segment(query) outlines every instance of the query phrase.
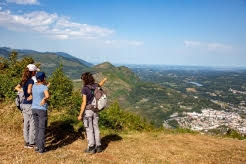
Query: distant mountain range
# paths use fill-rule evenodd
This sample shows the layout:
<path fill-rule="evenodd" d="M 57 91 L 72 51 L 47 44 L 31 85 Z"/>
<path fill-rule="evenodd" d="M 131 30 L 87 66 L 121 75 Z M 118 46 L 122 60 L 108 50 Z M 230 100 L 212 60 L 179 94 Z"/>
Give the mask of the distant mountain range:
<path fill-rule="evenodd" d="M 28 57 L 32 57 L 35 61 L 36 62 L 41 64 L 41 70 L 42 70 L 48 74 L 48 75 L 51 74 L 60 63 L 63 65 L 64 72 L 71 78 L 74 79 L 79 79 L 82 71 L 84 69 L 92 66 L 94 65 L 90 63 L 66 53 L 62 52 L 39 52 L 34 50 L 18 49 L 14 49 L 7 47 L 0 47 L 0 56 L 5 58 L 8 57 L 11 52 L 14 51 L 18 52 L 18 58 Z"/>
<path fill-rule="evenodd" d="M 174 70 L 191 71 L 210 71 L 233 71 L 237 70 L 242 71 L 240 70 L 245 70 L 246 68 L 245 66 L 199 66 L 181 65 L 157 65 L 159 64 L 154 65 L 150 65 L 142 64 L 144 65 L 138 64 L 125 64 L 125 66 L 126 66 L 133 69 L 137 69 L 154 70 Z"/>

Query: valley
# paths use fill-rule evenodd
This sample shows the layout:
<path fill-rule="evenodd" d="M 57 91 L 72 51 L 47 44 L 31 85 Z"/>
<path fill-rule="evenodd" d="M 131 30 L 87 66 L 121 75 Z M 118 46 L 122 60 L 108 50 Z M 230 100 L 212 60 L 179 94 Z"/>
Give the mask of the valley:
<path fill-rule="evenodd" d="M 110 103 L 118 102 L 124 110 L 133 112 L 139 114 L 157 127 L 162 127 L 175 128 L 179 127 L 202 131 L 222 131 L 222 133 L 226 133 L 231 130 L 245 134 L 246 102 L 246 75 L 244 69 L 234 69 L 230 68 L 224 69 L 220 68 L 179 66 L 180 67 L 170 66 L 119 66 L 115 66 L 108 62 L 102 63 L 94 66 L 88 64 L 88 62 L 81 63 L 81 61 L 77 59 L 60 52 L 60 56 L 54 53 L 44 54 L 32 50 L 20 51 L 19 49 L 18 58 L 28 57 L 32 57 L 36 62 L 41 64 L 41 70 L 50 75 L 55 68 L 62 64 L 65 74 L 73 80 L 74 88 L 75 91 L 80 91 L 82 83 L 79 78 L 82 73 L 88 71 L 93 73 L 96 81 L 100 81 L 103 77 L 107 77 L 109 81 L 105 84 L 104 88 L 109 98 Z M 7 49 L 2 49 L 1 54 Z M 208 118 L 207 113 L 210 113 Z"/>
<path fill-rule="evenodd" d="M 181 112 L 177 112 L 173 111 L 172 115 L 169 115 L 169 118 L 164 119 L 163 125 L 166 127 L 179 127 L 202 131 L 216 131 L 226 133 L 233 129 L 242 134 L 246 134 L 245 125 L 246 119 L 246 107 L 245 103 L 246 97 L 245 93 L 246 79 L 246 74 L 244 69 L 231 68 L 226 70 L 225 69 L 207 68 L 198 68 L 196 69 L 187 67 L 186 69 L 177 67 L 175 68 L 158 68 L 154 67 L 152 68 L 132 68 L 137 75 L 144 81 L 154 82 L 164 87 L 173 89 L 180 93 L 194 97 L 197 101 L 190 100 L 190 106 L 180 105 L 178 107 L 184 110 Z M 216 106 L 208 108 L 203 105 L 200 100 L 204 100 L 212 106 L 213 103 Z"/>

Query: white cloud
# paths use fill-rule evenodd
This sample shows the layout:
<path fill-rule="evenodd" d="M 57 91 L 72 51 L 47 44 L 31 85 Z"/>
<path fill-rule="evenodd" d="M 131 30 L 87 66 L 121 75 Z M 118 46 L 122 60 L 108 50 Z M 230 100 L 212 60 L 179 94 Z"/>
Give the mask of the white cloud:
<path fill-rule="evenodd" d="M 38 0 L 5 0 L 9 3 L 13 3 L 25 5 L 38 5 L 39 4 Z"/>
<path fill-rule="evenodd" d="M 118 45 L 116 46 L 121 45 L 125 45 L 138 47 L 143 45 L 144 43 L 140 41 L 130 40 L 107 40 L 103 42 L 108 45 Z"/>
<path fill-rule="evenodd" d="M 231 50 L 232 48 L 232 46 L 223 44 L 221 43 L 215 43 L 217 42 L 211 43 L 205 42 L 193 41 L 185 40 L 184 43 L 185 47 L 192 48 L 199 48 L 206 49 L 210 51 L 220 51 Z"/>
<path fill-rule="evenodd" d="M 184 43 L 185 46 L 188 47 L 196 47 L 201 46 L 201 42 L 195 41 L 189 41 L 185 40 Z"/>
<path fill-rule="evenodd" d="M 8 10 L 2 11 L 4 10 L 0 10 L 0 26 L 6 27 L 10 30 L 19 31 L 32 31 L 41 33 L 49 37 L 60 39 L 64 39 L 85 38 L 95 38 L 104 37 L 112 34 L 114 31 L 110 29 L 104 28 L 98 26 L 94 26 L 86 24 L 82 24 L 70 21 L 69 18 L 65 17 L 58 16 L 56 13 L 51 14 L 43 11 L 37 11 L 29 13 L 23 14 L 13 14 Z"/>
<path fill-rule="evenodd" d="M 140 41 L 128 41 L 128 44 L 134 46 L 142 46 L 144 43 Z"/>

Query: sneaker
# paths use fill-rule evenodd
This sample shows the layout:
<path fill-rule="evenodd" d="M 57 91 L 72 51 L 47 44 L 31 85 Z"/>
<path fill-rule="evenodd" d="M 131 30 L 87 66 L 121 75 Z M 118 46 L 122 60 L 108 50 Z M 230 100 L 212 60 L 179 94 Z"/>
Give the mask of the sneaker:
<path fill-rule="evenodd" d="M 24 141 L 24 148 L 28 148 L 29 145 L 30 144 Z"/>
<path fill-rule="evenodd" d="M 101 146 L 97 146 L 96 149 L 96 153 L 99 153 L 103 151 Z"/>
<path fill-rule="evenodd" d="M 86 148 L 84 152 L 87 153 L 91 153 L 92 154 L 96 153 L 96 150 L 94 146 L 91 147 L 87 148 Z"/>
<path fill-rule="evenodd" d="M 38 152 L 41 154 L 45 153 L 45 149 L 40 149 Z"/>
<path fill-rule="evenodd" d="M 42 154 L 47 151 L 44 149 L 38 149 L 37 147 L 33 150 L 35 150 L 35 152 Z"/>
<path fill-rule="evenodd" d="M 39 151 L 38 147 L 36 147 L 34 148 L 35 152 L 39 152 Z"/>
<path fill-rule="evenodd" d="M 26 147 L 32 149 L 33 147 L 34 149 L 36 145 L 34 144 L 30 144 Z"/>

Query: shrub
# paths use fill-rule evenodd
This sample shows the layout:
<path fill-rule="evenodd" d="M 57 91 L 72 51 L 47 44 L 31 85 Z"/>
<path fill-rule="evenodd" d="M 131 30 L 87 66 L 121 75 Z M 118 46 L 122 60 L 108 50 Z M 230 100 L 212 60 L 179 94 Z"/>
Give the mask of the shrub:
<path fill-rule="evenodd" d="M 226 134 L 225 136 L 228 137 L 232 138 L 236 138 L 240 140 L 246 139 L 246 136 L 244 136 L 239 133 L 235 130 L 231 129 L 229 129 Z"/>
<path fill-rule="evenodd" d="M 68 114 L 77 118 L 77 117 L 79 114 L 82 101 L 82 97 L 80 91 L 74 91 L 72 94 L 71 99 L 71 103 L 67 111 Z"/>
<path fill-rule="evenodd" d="M 59 110 L 67 106 L 71 103 L 71 97 L 73 89 L 73 85 L 71 80 L 64 74 L 62 64 L 60 64 L 60 66 L 54 71 L 49 79 L 49 81 L 51 84 L 49 89 L 50 95 L 50 104 L 51 108 L 55 108 Z"/>
<path fill-rule="evenodd" d="M 150 130 L 154 128 L 153 126 L 140 116 L 120 109 L 118 102 L 114 102 L 116 103 L 111 104 L 108 108 L 98 114 L 100 114 L 100 117 L 99 124 L 101 128 L 109 128 L 115 130 L 139 130 L 137 131 L 146 130 Z"/>

